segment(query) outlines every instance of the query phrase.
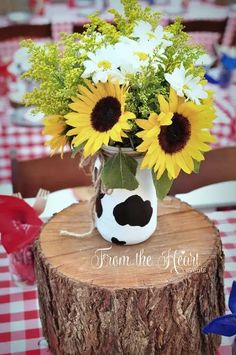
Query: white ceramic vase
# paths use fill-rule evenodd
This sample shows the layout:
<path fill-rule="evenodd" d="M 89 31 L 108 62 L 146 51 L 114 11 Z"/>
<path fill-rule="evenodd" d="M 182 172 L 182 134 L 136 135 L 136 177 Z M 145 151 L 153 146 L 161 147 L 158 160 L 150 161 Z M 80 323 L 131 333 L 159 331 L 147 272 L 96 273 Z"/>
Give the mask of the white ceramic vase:
<path fill-rule="evenodd" d="M 128 245 L 140 243 L 148 239 L 154 232 L 157 226 L 157 200 L 155 188 L 153 183 L 151 170 L 147 169 L 143 170 L 140 169 L 140 165 L 141 159 L 136 158 L 138 162 L 138 165 L 136 175 L 139 185 L 136 189 L 131 191 L 126 189 L 115 189 L 110 193 L 106 194 L 100 192 L 97 197 L 96 204 L 96 226 L 99 232 L 104 239 L 115 244 Z M 111 147 L 113 148 L 107 147 L 110 154 L 118 153 L 117 148 Z M 123 148 L 121 152 L 128 154 L 131 150 Z M 95 169 L 99 169 L 100 163 L 97 159 L 95 165 Z M 130 156 L 132 156 L 133 151 L 132 150 Z"/>

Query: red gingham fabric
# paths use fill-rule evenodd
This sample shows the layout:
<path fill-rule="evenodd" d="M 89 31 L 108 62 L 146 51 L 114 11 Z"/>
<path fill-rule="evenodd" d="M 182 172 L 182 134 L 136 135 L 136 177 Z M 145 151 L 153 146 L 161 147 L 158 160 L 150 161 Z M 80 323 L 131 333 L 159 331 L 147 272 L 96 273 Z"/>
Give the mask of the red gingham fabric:
<path fill-rule="evenodd" d="M 73 23 L 81 24 L 87 21 L 85 17 L 78 16 L 79 12 L 79 8 L 71 8 L 65 4 L 50 4 L 49 1 L 45 8 L 45 14 L 42 16 L 34 16 L 30 21 L 32 24 L 37 23 L 46 23 L 50 22 L 52 25 L 52 36 L 54 40 L 59 40 L 59 32 L 66 32 L 71 33 L 73 29 Z M 189 20 L 208 19 L 220 19 L 229 17 L 225 32 L 222 41 L 224 45 L 230 45 L 236 35 L 236 12 L 230 11 L 227 7 L 223 7 L 213 4 L 209 4 L 205 1 L 194 1 L 189 3 L 189 6 L 184 13 L 180 15 Z M 218 34 L 213 33 L 195 32 L 193 35 L 193 40 L 201 43 L 212 53 L 214 44 L 218 41 Z M 15 39 L 8 41 L 0 42 L 0 58 L 11 58 L 15 51 L 19 46 L 19 41 Z M 9 21 L 4 17 L 0 15 L 0 26 L 4 27 L 9 25 Z M 153 6 L 154 8 L 165 13 L 165 9 L 169 8 L 169 4 L 164 6 L 160 5 Z M 104 19 L 111 20 L 112 16 L 105 11 L 100 14 Z M 111 3 L 111 7 L 116 5 L 114 1 Z M 163 19 L 163 23 L 169 19 L 167 17 Z M 145 1 L 141 1 L 145 6 L 147 5 Z M 97 10 L 96 5 L 93 11 Z"/>
<path fill-rule="evenodd" d="M 216 86 L 210 88 L 214 90 L 214 96 L 215 100 L 214 100 L 216 112 L 216 118 L 214 121 L 214 125 L 211 131 L 214 136 L 216 137 L 217 141 L 213 145 L 214 149 L 215 148 L 230 146 L 236 146 L 236 96 L 234 100 L 233 96 L 236 91 L 236 86 L 232 85 L 229 89 L 222 89 L 216 85 Z"/>
<path fill-rule="evenodd" d="M 48 155 L 49 153 L 48 148 L 44 147 L 45 137 L 41 133 L 42 129 L 37 127 L 19 127 L 15 126 L 3 125 L 1 129 L 0 142 L 0 182 L 9 182 L 11 179 L 11 175 L 10 154 L 11 150 L 15 150 L 17 155 L 17 159 L 26 160 L 32 159 Z"/>
<path fill-rule="evenodd" d="M 52 35 L 54 40 L 57 41 L 60 39 L 60 34 L 61 32 L 72 33 L 73 29 L 73 23 L 69 22 L 59 22 L 57 23 L 53 23 L 52 28 Z"/>
<path fill-rule="evenodd" d="M 9 354 L 50 355 L 46 343 L 43 339 L 38 310 L 39 310 L 37 292 L 36 288 L 26 289 L 16 287 L 10 279 L 8 258 L 2 246 L 0 246 L 0 354 Z M 224 277 L 226 302 L 227 304 L 230 290 L 233 280 L 236 280 L 236 210 L 231 211 L 220 211 L 208 213 L 208 217 L 213 220 L 217 228 L 219 229 L 225 255 L 225 272 Z M 223 337 L 221 346 L 218 353 L 220 355 L 229 355 L 231 347 L 232 339 Z"/>
<path fill-rule="evenodd" d="M 204 48 L 209 54 L 215 55 L 215 46 L 218 42 L 219 43 L 220 34 L 219 33 L 205 32 L 192 32 L 188 33 L 191 35 L 191 42 L 197 44 L 201 44 Z"/>

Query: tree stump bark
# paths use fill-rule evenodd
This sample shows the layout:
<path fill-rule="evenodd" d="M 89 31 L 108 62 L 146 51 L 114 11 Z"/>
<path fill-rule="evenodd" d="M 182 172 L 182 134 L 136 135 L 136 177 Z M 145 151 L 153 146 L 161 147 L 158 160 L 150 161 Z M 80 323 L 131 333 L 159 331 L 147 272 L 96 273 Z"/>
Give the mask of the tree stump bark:
<path fill-rule="evenodd" d="M 205 336 L 200 329 L 210 320 L 225 313 L 223 281 L 223 255 L 220 237 L 214 225 L 202 214 L 176 199 L 167 197 L 164 201 L 159 203 L 158 214 L 158 227 L 153 236 L 145 242 L 137 245 L 125 246 L 111 244 L 102 239 L 96 230 L 89 236 L 82 238 L 60 236 L 61 229 L 79 233 L 86 232 L 90 227 L 90 216 L 88 204 L 84 203 L 73 205 L 54 216 L 44 227 L 35 245 L 34 251 L 38 281 L 40 312 L 44 334 L 53 354 L 63 354 L 150 355 L 155 354 L 166 355 L 193 354 L 214 355 L 220 343 L 220 337 L 213 335 Z"/>

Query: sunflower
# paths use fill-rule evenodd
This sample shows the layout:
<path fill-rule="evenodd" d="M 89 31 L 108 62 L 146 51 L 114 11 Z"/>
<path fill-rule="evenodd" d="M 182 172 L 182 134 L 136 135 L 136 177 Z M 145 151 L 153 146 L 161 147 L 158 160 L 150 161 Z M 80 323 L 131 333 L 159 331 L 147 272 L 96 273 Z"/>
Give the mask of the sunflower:
<path fill-rule="evenodd" d="M 137 147 L 137 151 L 145 153 L 141 168 L 153 168 L 158 180 L 167 169 L 169 179 L 174 179 L 178 176 L 181 169 L 188 174 L 194 171 L 194 160 L 198 162 L 204 160 L 203 152 L 210 150 L 210 146 L 206 143 L 215 141 L 214 137 L 207 130 L 212 127 L 212 122 L 215 116 L 211 100 L 205 100 L 202 105 L 198 105 L 190 101 L 186 102 L 184 98 L 178 96 L 174 90 L 170 88 L 169 99 L 169 103 L 162 95 L 158 95 L 158 100 L 160 107 L 160 114 L 151 113 L 148 120 L 140 119 L 136 120 L 137 125 L 144 130 L 137 133 L 138 137 L 142 138 L 143 142 Z"/>
<path fill-rule="evenodd" d="M 80 85 L 78 95 L 69 106 L 74 112 L 70 112 L 65 116 L 68 125 L 74 127 L 67 132 L 67 136 L 73 136 L 72 145 L 76 148 L 85 142 L 83 154 L 85 158 L 96 153 L 100 149 L 103 144 L 107 145 L 110 139 L 117 142 L 122 142 L 122 137 L 128 137 L 124 131 L 132 129 L 128 121 L 135 118 L 135 115 L 131 112 L 125 111 L 125 99 L 127 88 L 127 86 L 122 86 L 110 82 L 93 84 L 86 80 L 85 82 L 87 87 Z"/>
<path fill-rule="evenodd" d="M 43 121 L 44 125 L 43 134 L 46 135 L 53 136 L 50 140 L 46 142 L 46 145 L 49 145 L 52 151 L 52 154 L 54 154 L 61 150 L 61 155 L 63 158 L 64 148 L 69 140 L 67 136 L 66 137 L 66 132 L 68 128 L 66 124 L 65 119 L 63 116 L 57 115 L 50 115 L 45 117 Z"/>

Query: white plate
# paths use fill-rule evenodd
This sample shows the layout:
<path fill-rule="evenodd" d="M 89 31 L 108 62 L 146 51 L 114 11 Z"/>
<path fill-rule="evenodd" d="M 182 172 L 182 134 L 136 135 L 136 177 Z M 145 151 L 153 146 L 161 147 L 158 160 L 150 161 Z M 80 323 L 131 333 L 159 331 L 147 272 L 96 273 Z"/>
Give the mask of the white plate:
<path fill-rule="evenodd" d="M 10 115 L 10 122 L 17 126 L 28 127 L 42 127 L 43 125 L 42 119 L 38 120 L 36 117 L 34 121 L 31 114 L 30 118 L 31 116 L 31 120 L 29 120 L 29 113 L 27 117 L 27 111 L 28 113 L 29 109 L 24 107 L 22 107 L 14 109 Z"/>
<path fill-rule="evenodd" d="M 225 181 L 227 182 L 222 182 L 206 186 L 192 191 L 188 193 L 182 194 L 178 194 L 175 196 L 179 198 L 183 201 L 186 202 L 195 208 L 202 210 L 207 209 L 221 207 L 236 206 L 236 181 Z"/>
<path fill-rule="evenodd" d="M 186 12 L 185 8 L 184 8 L 181 6 L 175 6 L 171 5 L 164 10 L 167 14 L 172 15 L 178 15 L 182 14 Z"/>
<path fill-rule="evenodd" d="M 50 218 L 56 213 L 60 212 L 60 211 L 74 203 L 77 203 L 78 201 L 74 195 L 73 193 L 73 189 L 62 189 L 64 190 L 60 190 L 50 193 L 48 198 L 46 207 L 44 211 L 40 216 L 41 219 L 45 222 Z M 27 198 L 24 200 L 32 206 L 35 202 L 35 198 Z"/>
<path fill-rule="evenodd" d="M 12 188 L 12 184 L 10 183 L 2 183 L 4 184 L 0 184 L 0 194 L 5 195 L 11 195 L 13 192 Z"/>
<path fill-rule="evenodd" d="M 28 12 L 17 11 L 15 12 L 11 12 L 7 14 L 8 20 L 15 23 L 27 23 L 31 17 L 31 14 Z"/>

